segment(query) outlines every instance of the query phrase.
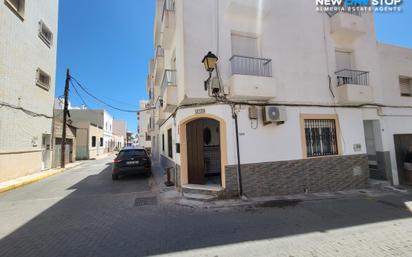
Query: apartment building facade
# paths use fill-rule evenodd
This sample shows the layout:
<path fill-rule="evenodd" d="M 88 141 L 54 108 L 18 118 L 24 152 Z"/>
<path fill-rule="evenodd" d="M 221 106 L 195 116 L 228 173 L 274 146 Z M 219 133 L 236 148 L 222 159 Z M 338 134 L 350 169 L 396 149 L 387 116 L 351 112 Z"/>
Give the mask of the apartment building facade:
<path fill-rule="evenodd" d="M 287 2 L 287 12 L 283 1 L 221 0 L 157 0 L 156 18 L 154 29 L 155 54 L 149 65 L 147 87 L 151 105 L 156 107 L 150 118 L 154 125 L 151 131 L 153 158 L 167 168 L 174 168 L 176 185 L 184 189 L 199 185 L 204 189 L 218 190 L 222 196 L 233 196 L 239 193 L 239 166 L 244 194 L 252 196 L 294 194 L 308 192 L 336 191 L 366 187 L 370 178 L 387 180 L 396 185 L 408 183 L 409 170 L 405 168 L 408 162 L 404 157 L 411 143 L 412 126 L 411 107 L 412 50 L 378 43 L 376 39 L 373 13 L 317 12 L 314 1 L 301 0 Z M 209 75 L 201 61 L 209 51 L 220 59 L 209 83 L 204 83 Z M 213 97 L 219 91 L 220 98 Z"/>
<path fill-rule="evenodd" d="M 36 1 L 32 0 L 5 0 L 0 2 L 0 105 L 0 182 L 51 168 L 52 162 L 52 130 L 53 102 L 55 91 L 55 81 L 58 23 L 58 7 L 59 1 L 51 0 Z"/>

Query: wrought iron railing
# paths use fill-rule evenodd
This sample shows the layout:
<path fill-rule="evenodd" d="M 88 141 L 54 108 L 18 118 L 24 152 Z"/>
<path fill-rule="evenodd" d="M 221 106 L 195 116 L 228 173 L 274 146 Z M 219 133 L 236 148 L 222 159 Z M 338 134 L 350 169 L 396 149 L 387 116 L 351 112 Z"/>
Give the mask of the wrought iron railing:
<path fill-rule="evenodd" d="M 162 23 L 164 20 L 165 16 L 167 12 L 171 11 L 175 11 L 175 0 L 164 0 L 162 15 Z"/>
<path fill-rule="evenodd" d="M 367 71 L 352 70 L 348 69 L 344 69 L 336 72 L 337 82 L 337 86 L 341 86 L 346 84 L 350 84 L 368 86 L 369 84 L 369 72 Z"/>
<path fill-rule="evenodd" d="M 165 70 L 161 86 L 161 94 L 162 96 L 165 90 L 168 86 L 176 85 L 177 83 L 177 79 L 176 70 L 172 70 L 166 69 L 168 70 Z"/>
<path fill-rule="evenodd" d="M 305 119 L 304 123 L 305 125 L 305 135 L 306 141 L 307 157 L 314 157 L 335 155 L 339 154 L 336 129 L 336 124 L 335 120 L 325 120 Z"/>
<path fill-rule="evenodd" d="M 348 9 L 343 10 L 339 9 L 340 10 L 336 10 L 326 11 L 326 12 L 329 17 L 332 17 L 338 13 L 343 12 L 341 13 L 346 13 L 358 16 L 362 16 L 362 11 L 356 10 L 357 9 L 353 10 L 346 10 Z M 336 7 L 339 8 L 343 8 L 341 7 Z"/>
<path fill-rule="evenodd" d="M 230 58 L 232 74 L 248 75 L 255 76 L 272 77 L 272 60 L 268 59 L 252 57 L 243 56 L 235 55 Z"/>

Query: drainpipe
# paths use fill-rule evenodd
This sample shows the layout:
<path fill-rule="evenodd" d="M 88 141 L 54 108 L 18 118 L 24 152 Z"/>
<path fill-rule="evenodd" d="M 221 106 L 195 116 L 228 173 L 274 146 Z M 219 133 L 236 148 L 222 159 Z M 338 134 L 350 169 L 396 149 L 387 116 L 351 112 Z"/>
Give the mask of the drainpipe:
<path fill-rule="evenodd" d="M 238 185 L 239 195 L 242 199 L 244 197 L 243 193 L 243 189 L 241 173 L 240 153 L 239 138 L 238 121 L 238 117 L 235 111 L 233 111 L 233 118 L 235 121 L 236 139 L 237 157 L 237 171 Z"/>

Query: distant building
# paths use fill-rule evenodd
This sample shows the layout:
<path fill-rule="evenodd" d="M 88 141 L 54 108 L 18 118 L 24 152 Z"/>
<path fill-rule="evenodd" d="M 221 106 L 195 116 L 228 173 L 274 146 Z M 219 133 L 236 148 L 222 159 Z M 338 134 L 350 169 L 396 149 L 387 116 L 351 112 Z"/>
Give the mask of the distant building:
<path fill-rule="evenodd" d="M 76 135 L 76 160 L 83 160 L 94 159 L 105 154 L 106 150 L 104 146 L 104 132 L 103 128 L 93 123 L 85 121 L 87 122 L 74 122 L 73 125 L 77 128 Z"/>
<path fill-rule="evenodd" d="M 85 122 L 87 123 L 96 125 L 98 127 L 102 128 L 103 132 L 103 145 L 105 153 L 112 152 L 115 147 L 115 144 L 113 134 L 113 117 L 111 114 L 104 110 L 80 109 L 70 109 L 70 119 L 73 123 L 73 124 L 81 122 Z"/>
<path fill-rule="evenodd" d="M 143 111 L 138 114 L 138 121 L 139 125 L 138 130 L 138 137 L 140 146 L 150 150 L 152 145 L 151 138 L 151 136 L 149 132 L 150 128 L 149 123 L 150 125 L 150 114 L 152 110 L 146 110 L 148 111 Z M 147 101 L 142 100 L 141 102 L 140 100 L 140 110 L 145 110 L 150 108 L 150 103 Z"/>
<path fill-rule="evenodd" d="M 115 148 L 120 149 L 126 146 L 127 136 L 127 125 L 126 121 L 122 120 L 114 120 L 113 123 L 113 133 L 115 144 Z"/>
<path fill-rule="evenodd" d="M 54 123 L 53 132 L 53 149 L 52 168 L 61 167 L 61 158 L 62 138 L 62 134 L 63 122 L 59 119 L 55 119 Z M 65 163 L 73 163 L 76 159 L 76 147 L 77 149 L 76 140 L 76 134 L 77 128 L 72 125 L 68 124 L 66 128 L 66 138 L 65 159 Z"/>
<path fill-rule="evenodd" d="M 55 92 L 55 81 L 58 21 L 58 10 L 59 0 L 30 1 L 26 0 L 2 0 L 0 4 L 0 146 L 0 182 L 23 176 L 51 168 L 53 103 Z"/>

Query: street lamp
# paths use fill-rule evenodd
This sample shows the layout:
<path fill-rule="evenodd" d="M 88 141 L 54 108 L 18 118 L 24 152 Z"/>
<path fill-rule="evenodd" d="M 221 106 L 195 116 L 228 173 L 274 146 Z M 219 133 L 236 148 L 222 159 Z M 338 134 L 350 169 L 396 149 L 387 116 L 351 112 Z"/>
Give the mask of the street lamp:
<path fill-rule="evenodd" d="M 209 51 L 207 55 L 203 58 L 202 62 L 204 65 L 207 72 L 212 73 L 216 67 L 217 61 L 218 61 L 218 57 L 211 52 Z"/>
<path fill-rule="evenodd" d="M 206 92 L 207 91 L 208 85 L 211 79 L 212 75 L 212 73 L 215 69 L 217 65 L 218 59 L 219 58 L 215 55 L 210 51 L 209 51 L 207 55 L 205 55 L 202 61 L 203 65 L 204 64 L 206 71 L 210 72 L 209 73 L 209 78 L 204 82 L 204 86 Z"/>

